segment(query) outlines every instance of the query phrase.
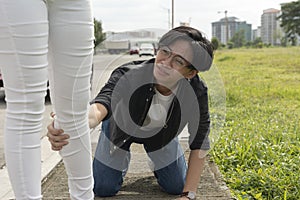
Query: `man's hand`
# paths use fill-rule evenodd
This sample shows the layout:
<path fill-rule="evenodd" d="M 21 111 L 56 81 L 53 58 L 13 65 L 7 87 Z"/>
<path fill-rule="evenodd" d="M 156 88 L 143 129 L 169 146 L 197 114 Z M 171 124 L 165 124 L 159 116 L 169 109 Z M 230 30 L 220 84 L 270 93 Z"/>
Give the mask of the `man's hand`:
<path fill-rule="evenodd" d="M 54 126 L 54 120 L 52 123 L 47 126 L 48 131 L 47 135 L 48 139 L 49 140 L 51 144 L 52 150 L 57 151 L 61 150 L 63 147 L 69 143 L 67 140 L 70 136 L 68 134 L 64 134 L 64 131 L 61 129 L 55 129 Z"/>
<path fill-rule="evenodd" d="M 94 128 L 99 125 L 102 120 L 104 119 L 108 112 L 104 105 L 103 105 L 99 103 L 95 103 L 90 106 L 89 111 L 88 117 L 89 119 L 89 126 L 90 128 Z"/>

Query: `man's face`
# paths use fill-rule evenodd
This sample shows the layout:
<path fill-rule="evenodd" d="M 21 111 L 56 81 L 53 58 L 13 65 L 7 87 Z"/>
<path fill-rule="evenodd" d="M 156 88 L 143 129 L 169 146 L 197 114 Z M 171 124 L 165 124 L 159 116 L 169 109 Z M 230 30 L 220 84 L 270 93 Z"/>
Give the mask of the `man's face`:
<path fill-rule="evenodd" d="M 169 46 L 162 46 L 158 51 L 155 62 L 154 66 L 154 70 L 153 74 L 159 84 L 166 85 L 164 86 L 170 87 L 174 86 L 180 79 L 185 78 L 190 78 L 192 70 L 186 67 L 190 65 L 190 62 L 193 58 L 193 54 L 192 49 L 190 45 L 187 41 L 182 40 L 178 40 Z"/>

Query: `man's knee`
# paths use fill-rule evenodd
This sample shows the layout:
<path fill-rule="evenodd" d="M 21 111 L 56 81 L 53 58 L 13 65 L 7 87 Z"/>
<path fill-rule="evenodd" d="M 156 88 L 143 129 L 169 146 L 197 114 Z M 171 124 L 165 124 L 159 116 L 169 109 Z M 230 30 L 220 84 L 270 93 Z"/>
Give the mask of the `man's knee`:
<path fill-rule="evenodd" d="M 162 183 L 159 183 L 159 184 L 163 191 L 169 194 L 176 195 L 178 195 L 182 193 L 184 186 L 184 179 L 176 179 L 178 180 L 174 180 L 167 183 L 166 182 Z"/>
<path fill-rule="evenodd" d="M 122 172 L 111 168 L 103 164 L 99 161 L 96 159 L 94 159 L 93 165 L 94 185 L 94 192 L 96 196 L 107 197 L 116 195 L 117 193 L 120 189 L 123 181 L 122 176 Z"/>
<path fill-rule="evenodd" d="M 158 183 L 162 189 L 164 191 L 170 194 L 177 195 L 182 193 L 185 184 L 186 172 L 185 167 L 181 166 L 181 167 L 176 166 L 175 168 L 174 164 L 172 165 L 170 165 L 162 169 L 160 169 L 154 172 L 155 175 Z"/>
<path fill-rule="evenodd" d="M 95 181 L 94 187 L 93 191 L 94 191 L 95 196 L 104 197 L 108 197 L 115 196 L 119 190 L 120 189 L 116 188 L 114 184 L 109 181 Z"/>

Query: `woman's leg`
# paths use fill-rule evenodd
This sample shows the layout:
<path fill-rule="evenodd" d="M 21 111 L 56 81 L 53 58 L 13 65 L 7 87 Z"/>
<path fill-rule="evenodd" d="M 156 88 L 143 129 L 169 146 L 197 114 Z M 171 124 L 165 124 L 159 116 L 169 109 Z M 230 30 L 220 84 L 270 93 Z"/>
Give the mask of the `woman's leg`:
<path fill-rule="evenodd" d="M 51 63 L 49 67 L 51 100 L 53 104 L 57 119 L 55 121 L 55 128 L 61 128 L 70 135 L 69 144 L 60 151 L 62 157 L 67 171 L 69 188 L 71 199 L 82 199 L 84 200 L 93 199 L 93 188 L 92 161 L 90 137 L 90 130 L 88 126 L 87 109 L 90 96 L 90 80 L 93 55 L 93 42 L 94 38 L 93 19 L 91 12 L 91 4 L 90 0 L 61 0 L 57 1 L 49 1 L 48 5 L 49 21 L 49 39 L 50 51 L 49 56 Z"/>
<path fill-rule="evenodd" d="M 46 5 L 43 1 L 35 0 L 28 0 L 24 1 L 14 0 L 0 0 L 0 62 L 1 72 L 3 76 L 7 103 L 5 129 L 5 150 L 6 164 L 12 186 L 16 199 L 41 199 L 41 162 L 40 143 L 42 124 L 41 126 L 42 117 L 44 110 L 44 100 L 46 92 L 47 74 L 48 26 Z"/>

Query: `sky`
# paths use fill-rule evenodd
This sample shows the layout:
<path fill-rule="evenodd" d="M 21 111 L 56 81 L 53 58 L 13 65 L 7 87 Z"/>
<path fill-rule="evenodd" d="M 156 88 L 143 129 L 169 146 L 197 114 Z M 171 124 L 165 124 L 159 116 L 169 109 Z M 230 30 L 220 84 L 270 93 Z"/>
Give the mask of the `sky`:
<path fill-rule="evenodd" d="M 225 11 L 227 11 L 227 16 L 229 17 L 233 16 L 239 18 L 240 21 L 245 21 L 250 24 L 252 24 L 252 29 L 256 29 L 260 24 L 261 15 L 263 14 L 263 10 L 271 8 L 280 9 L 280 4 L 283 3 L 290 2 L 293 0 L 211 0 L 207 1 L 199 0 L 174 0 L 174 27 L 179 26 L 180 22 L 190 22 L 190 26 L 198 29 L 204 33 L 209 38 L 211 38 L 211 23 L 217 21 L 225 17 Z M 104 32 L 109 31 L 113 31 L 117 32 L 134 30 L 148 28 L 171 29 L 172 4 L 172 0 L 92 0 L 93 4 L 94 17 L 98 20 L 101 21 Z"/>

